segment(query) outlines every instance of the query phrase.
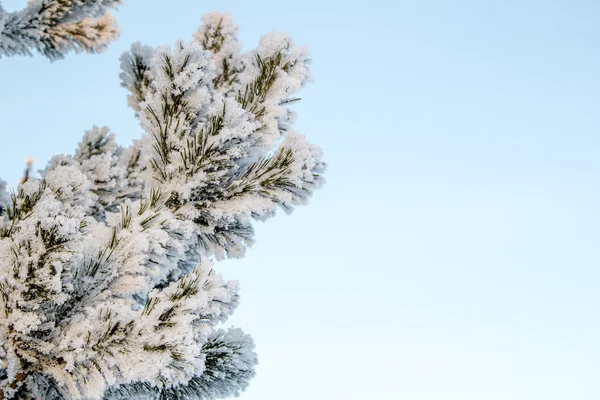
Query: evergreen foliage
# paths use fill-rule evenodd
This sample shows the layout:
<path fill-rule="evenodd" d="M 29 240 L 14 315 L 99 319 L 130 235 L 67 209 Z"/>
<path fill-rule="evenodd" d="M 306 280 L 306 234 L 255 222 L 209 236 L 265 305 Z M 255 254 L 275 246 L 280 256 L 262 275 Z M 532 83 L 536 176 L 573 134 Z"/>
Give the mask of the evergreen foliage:
<path fill-rule="evenodd" d="M 30 55 L 32 50 L 36 50 L 52 60 L 61 59 L 69 50 L 82 51 L 94 53 L 104 49 L 106 45 L 117 37 L 119 32 L 118 27 L 107 9 L 117 7 L 123 1 L 119 0 L 30 0 L 24 10 L 10 13 L 5 11 L 0 2 L 0 56 Z"/>
<path fill-rule="evenodd" d="M 253 376 L 257 360 L 252 339 L 238 329 L 223 330 L 219 327 L 238 306 L 238 283 L 224 280 L 213 268 L 213 261 L 228 257 L 241 257 L 254 240 L 252 221 L 270 218 L 279 207 L 288 212 L 307 202 L 312 192 L 323 184 L 321 150 L 291 128 L 294 115 L 286 106 L 297 99 L 294 95 L 310 78 L 307 49 L 294 46 L 287 34 L 275 33 L 264 35 L 256 49 L 243 53 L 237 38 L 238 29 L 228 13 L 208 13 L 191 42 L 153 48 L 136 43 L 121 58 L 121 83 L 129 92 L 128 102 L 138 117 L 145 134 L 128 147 L 119 146 L 107 127 L 94 127 L 85 133 L 74 154 L 53 157 L 39 179 L 29 178 L 11 193 L 0 180 L 0 398 L 29 399 L 217 399 L 239 394 Z M 90 20 L 118 2 L 83 0 L 31 1 L 25 12 L 0 16 L 0 55 L 24 54 L 33 48 L 54 59 L 70 49 L 98 50 L 107 40 L 84 44 L 71 37 L 60 42 L 51 32 L 69 32 L 64 24 L 92 24 Z M 14 21 L 36 21 L 41 36 L 10 42 L 25 24 Z"/>

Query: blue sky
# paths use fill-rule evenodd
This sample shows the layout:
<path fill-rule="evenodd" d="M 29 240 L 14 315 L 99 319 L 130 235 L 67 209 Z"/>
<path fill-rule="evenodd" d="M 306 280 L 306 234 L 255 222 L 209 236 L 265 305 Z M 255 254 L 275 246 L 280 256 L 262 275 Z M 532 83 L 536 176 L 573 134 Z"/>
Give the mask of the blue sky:
<path fill-rule="evenodd" d="M 14 184 L 20 177 L 25 156 L 36 156 L 40 169 L 52 154 L 71 152 L 84 131 L 94 125 L 109 125 L 123 145 L 140 135 L 140 128 L 126 104 L 125 91 L 118 86 L 119 56 L 136 39 L 152 45 L 171 44 L 178 38 L 190 39 L 205 12 L 228 9 L 241 26 L 241 39 L 247 48 L 256 44 L 260 35 L 271 30 L 285 31 L 312 51 L 314 82 L 301 93 L 296 128 L 322 147 L 329 165 L 327 186 L 315 195 L 309 206 L 257 225 L 257 242 L 244 259 L 224 262 L 218 266 L 228 279 L 240 279 L 243 302 L 230 322 L 254 335 L 260 360 L 257 376 L 241 400 L 441 400 L 600 399 L 599 239 L 600 215 L 599 106 L 600 80 L 600 3 L 595 1 L 395 1 L 262 1 L 129 1 L 115 14 L 123 30 L 120 39 L 101 55 L 73 55 L 53 64 L 40 57 L 0 59 L 0 176 Z M 4 0 L 6 9 L 21 8 L 26 1 Z"/>

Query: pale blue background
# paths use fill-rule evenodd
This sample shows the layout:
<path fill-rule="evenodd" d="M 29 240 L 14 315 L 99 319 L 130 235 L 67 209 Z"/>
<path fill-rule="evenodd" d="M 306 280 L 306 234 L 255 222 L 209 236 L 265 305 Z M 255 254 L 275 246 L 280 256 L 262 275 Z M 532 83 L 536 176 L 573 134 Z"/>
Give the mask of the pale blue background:
<path fill-rule="evenodd" d="M 24 157 L 34 155 L 40 168 L 52 154 L 72 151 L 84 130 L 95 124 L 110 126 L 124 145 L 141 133 L 118 83 L 118 56 L 136 39 L 154 45 L 190 38 L 205 11 L 230 10 L 242 28 L 241 39 L 248 48 L 256 44 L 260 35 L 273 29 L 285 31 L 312 50 L 314 82 L 302 92 L 297 128 L 323 147 L 329 164 L 328 185 L 305 207 L 257 226 L 257 243 L 243 260 L 218 265 L 227 277 L 242 281 L 242 304 L 231 321 L 254 335 L 260 359 L 258 373 L 242 400 L 565 400 L 596 400 L 600 398 L 599 246 L 600 212 L 600 112 L 600 1 L 530 1 L 411 1 L 128 1 L 116 14 L 122 28 L 122 37 L 100 56 L 74 55 L 52 64 L 40 57 L 0 59 L 0 175 L 14 184 L 20 176 Z M 7 9 L 21 8 L 26 1 L 4 1 Z"/>

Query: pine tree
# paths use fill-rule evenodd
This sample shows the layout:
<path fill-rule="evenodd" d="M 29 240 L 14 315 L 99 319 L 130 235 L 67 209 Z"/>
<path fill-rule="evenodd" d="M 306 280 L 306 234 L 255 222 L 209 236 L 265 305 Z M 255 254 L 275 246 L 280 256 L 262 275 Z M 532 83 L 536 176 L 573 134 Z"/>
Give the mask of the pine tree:
<path fill-rule="evenodd" d="M 129 91 L 128 104 L 133 108 L 145 134 L 125 149 L 118 145 L 108 127 L 94 127 L 85 133 L 74 154 L 53 157 L 38 179 L 30 177 L 11 194 L 0 182 L 0 398 L 32 399 L 215 399 L 240 394 L 253 376 L 257 361 L 252 338 L 238 329 L 219 329 L 239 303 L 238 283 L 224 280 L 213 268 L 213 262 L 228 257 L 241 257 L 254 240 L 252 221 L 270 218 L 279 207 L 288 212 L 306 202 L 314 190 L 322 185 L 324 167 L 320 149 L 290 127 L 295 115 L 287 106 L 298 99 L 293 95 L 310 79 L 307 49 L 295 46 L 287 35 L 273 32 L 262 37 L 256 49 L 243 53 L 237 38 L 238 28 L 229 14 L 208 13 L 191 42 L 153 48 L 136 43 L 121 58 L 121 84 Z M 113 1 L 34 1 L 27 7 L 39 12 L 48 4 L 94 8 L 94 16 Z M 49 47 L 27 43 L 27 47 L 0 47 L 6 54 L 17 54 L 33 47 L 56 59 L 69 48 L 51 41 Z M 9 17 L 4 26 L 13 26 Z"/>
<path fill-rule="evenodd" d="M 108 43 L 117 38 L 119 32 L 116 24 L 108 9 L 113 8 L 120 4 L 122 0 L 30 0 L 25 8 L 21 11 L 9 13 L 5 11 L 0 2 L 0 56 L 25 55 L 30 55 L 32 50 L 36 50 L 52 60 L 63 58 L 69 50 L 95 52 L 103 50 Z"/>

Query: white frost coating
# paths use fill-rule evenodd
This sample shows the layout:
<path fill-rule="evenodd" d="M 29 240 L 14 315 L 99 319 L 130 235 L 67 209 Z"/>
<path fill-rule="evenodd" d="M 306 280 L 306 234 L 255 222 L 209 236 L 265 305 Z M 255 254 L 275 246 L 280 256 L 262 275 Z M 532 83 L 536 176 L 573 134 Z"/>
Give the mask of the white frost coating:
<path fill-rule="evenodd" d="M 0 216 L 2 216 L 6 209 L 6 208 L 10 203 L 10 198 L 9 194 L 7 190 L 7 185 L 5 181 L 0 180 Z"/>
<path fill-rule="evenodd" d="M 294 115 L 288 108 L 283 105 L 285 101 L 293 99 L 293 94 L 299 90 L 306 82 L 310 81 L 310 71 L 307 65 L 309 61 L 308 49 L 304 47 L 295 47 L 290 37 L 286 34 L 278 32 L 272 32 L 262 37 L 256 50 L 251 51 L 243 55 L 241 60 L 243 72 L 239 74 L 239 81 L 235 86 L 236 90 L 240 90 L 255 81 L 260 72 L 260 66 L 257 61 L 259 57 L 264 63 L 276 57 L 281 58 L 276 67 L 276 75 L 271 87 L 262 102 L 265 108 L 265 117 L 260 119 L 264 126 L 262 133 L 262 138 L 266 146 L 272 146 L 274 142 L 280 138 L 280 129 L 285 127 L 294 120 Z"/>
<path fill-rule="evenodd" d="M 208 89 L 211 81 L 214 77 L 214 66 L 211 55 L 196 44 L 185 45 L 183 41 L 177 41 L 172 52 L 171 46 L 159 46 L 154 53 L 152 60 L 153 85 L 156 91 L 162 94 L 167 93 L 175 95 L 183 94 L 193 89 L 189 94 L 194 95 L 197 91 L 204 92 Z M 206 94 L 202 94 L 191 107 L 201 107 Z M 173 78 L 164 70 L 171 69 L 173 74 Z M 152 106 L 152 100 L 149 100 L 148 105 Z M 156 97 L 153 100 L 157 101 Z"/>
<path fill-rule="evenodd" d="M 143 100 L 143 96 L 148 88 L 148 83 L 152 78 L 151 72 L 149 68 L 154 51 L 152 47 L 137 42 L 131 45 L 130 52 L 124 52 L 120 58 L 120 65 L 122 72 L 118 75 L 121 79 L 121 86 L 127 88 L 130 93 L 127 98 L 128 105 L 133 108 L 136 112 L 140 111 L 139 103 Z"/>
<path fill-rule="evenodd" d="M 145 112 L 140 115 L 140 122 L 146 132 L 152 132 L 164 141 L 165 148 L 171 148 L 181 146 L 184 138 L 191 135 L 198 122 L 196 116 L 186 112 L 187 109 L 198 110 L 204 110 L 210 105 L 210 84 L 215 75 L 214 64 L 211 55 L 196 44 L 186 45 L 181 41 L 177 41 L 173 50 L 168 46 L 158 46 L 152 59 L 151 73 L 153 77 L 151 85 L 152 90 L 147 92 L 146 100 L 139 105 Z M 169 164 L 163 163 L 163 182 L 176 175 L 180 169 L 184 168 L 182 159 L 174 157 L 169 159 Z M 176 110 L 165 108 L 163 103 L 165 98 L 174 98 L 180 98 L 186 105 L 186 109 Z M 142 148 L 142 153 L 146 158 L 146 163 L 151 158 L 169 156 L 154 150 L 155 142 L 144 141 L 153 148 Z M 174 180 L 172 185 L 165 187 L 166 191 L 170 192 L 179 188 L 181 183 Z M 179 113 L 175 121 L 170 117 L 169 112 Z M 189 187 L 183 186 L 188 188 L 188 193 L 183 192 L 184 196 L 189 196 Z"/>
<path fill-rule="evenodd" d="M 203 23 L 193 35 L 195 41 L 201 44 L 203 48 L 211 52 L 215 62 L 217 77 L 215 81 L 215 87 L 217 87 L 225 93 L 231 89 L 233 84 L 237 79 L 237 75 L 240 71 L 240 53 L 242 45 L 237 38 L 239 27 L 233 20 L 232 16 L 228 12 L 222 13 L 215 12 L 204 15 L 202 19 Z"/>
<path fill-rule="evenodd" d="M 279 147 L 279 151 L 286 149 L 291 150 L 295 162 L 290 165 L 289 180 L 295 184 L 299 188 L 309 185 L 317 185 L 318 188 L 323 182 L 322 177 L 315 177 L 313 171 L 317 170 L 320 171 L 324 169 L 325 165 L 322 161 L 322 150 L 317 145 L 309 143 L 303 135 L 289 128 L 283 142 Z"/>
<path fill-rule="evenodd" d="M 214 60 L 220 61 L 225 57 L 233 55 L 240 52 L 242 45 L 238 42 L 237 37 L 239 31 L 239 27 L 234 21 L 229 12 L 221 13 L 215 12 L 205 14 L 202 18 L 203 23 L 193 35 L 194 40 L 199 43 L 205 48 L 213 53 Z M 217 65 L 221 64 L 217 62 Z"/>
<path fill-rule="evenodd" d="M 104 380 L 95 378 L 96 373 L 109 378 L 109 385 L 127 383 L 132 381 L 155 382 L 159 386 L 169 387 L 187 382 L 190 376 L 200 376 L 205 368 L 200 343 L 206 341 L 213 331 L 215 324 L 227 316 L 237 301 L 237 294 L 217 275 L 213 273 L 210 263 L 202 262 L 190 274 L 161 290 L 154 289 L 150 294 L 147 306 L 137 311 L 132 311 L 126 301 L 117 299 L 105 301 L 85 310 L 85 317 L 74 321 L 67 327 L 51 351 L 53 357 L 65 360 L 65 368 L 48 371 L 53 378 L 65 382 L 67 387 L 84 388 L 89 397 L 98 398 L 91 394 L 95 390 L 104 390 Z M 110 338 L 105 333 L 114 331 Z M 73 394 L 75 399 L 82 395 Z M 88 368 L 97 364 L 96 368 Z"/>
<path fill-rule="evenodd" d="M 0 56 L 25 55 L 30 55 L 32 50 L 36 50 L 52 60 L 62 58 L 70 50 L 78 51 L 97 52 L 104 50 L 107 44 L 118 37 L 119 31 L 114 19 L 108 12 L 109 8 L 113 8 L 120 4 L 121 0 L 36 0 L 28 2 L 25 9 L 17 12 L 6 13 L 0 5 Z"/>
<path fill-rule="evenodd" d="M 0 4 L 0 32 L 4 32 L 5 30 L 5 26 L 6 20 L 8 16 L 1 3 Z"/>
<path fill-rule="evenodd" d="M 23 312 L 19 310 L 14 310 L 11 316 L 14 321 L 12 327 L 15 331 L 26 335 L 30 333 L 31 330 L 38 328 L 42 321 L 34 312 Z"/>
<path fill-rule="evenodd" d="M 224 332 L 217 327 L 235 310 L 239 300 L 237 282 L 224 281 L 213 269 L 210 258 L 241 257 L 254 240 L 253 221 L 269 219 L 281 208 L 288 211 L 304 203 L 323 182 L 324 165 L 320 149 L 290 127 L 294 115 L 286 106 L 310 76 L 306 49 L 295 47 L 287 35 L 274 33 L 263 36 L 257 49 L 241 54 L 237 27 L 229 14 L 212 13 L 203 18 L 205 25 L 197 31 L 192 42 L 152 48 L 136 43 L 121 59 L 121 81 L 145 133 L 129 147 L 121 148 L 107 127 L 94 127 L 85 133 L 74 154 L 54 156 L 39 180 L 31 179 L 17 188 L 13 201 L 0 181 L 0 359 L 6 378 L 0 378 L 0 390 L 6 399 L 15 396 L 56 399 L 155 399 L 168 398 L 213 399 L 240 394 L 252 379 L 257 361 L 252 339 L 235 328 Z M 93 0 L 72 0 L 92 6 Z"/>
<path fill-rule="evenodd" d="M 86 50 L 90 52 L 96 52 L 104 50 L 109 43 L 117 39 L 119 35 L 119 30 L 113 16 L 107 12 L 99 18 L 84 18 L 78 21 L 61 23 L 56 25 L 52 31 L 52 45 L 56 48 L 62 48 L 66 49 L 72 46 L 73 40 L 71 32 L 78 31 L 78 39 L 76 51 Z M 111 27 L 112 25 L 113 29 L 100 28 L 103 27 Z"/>

